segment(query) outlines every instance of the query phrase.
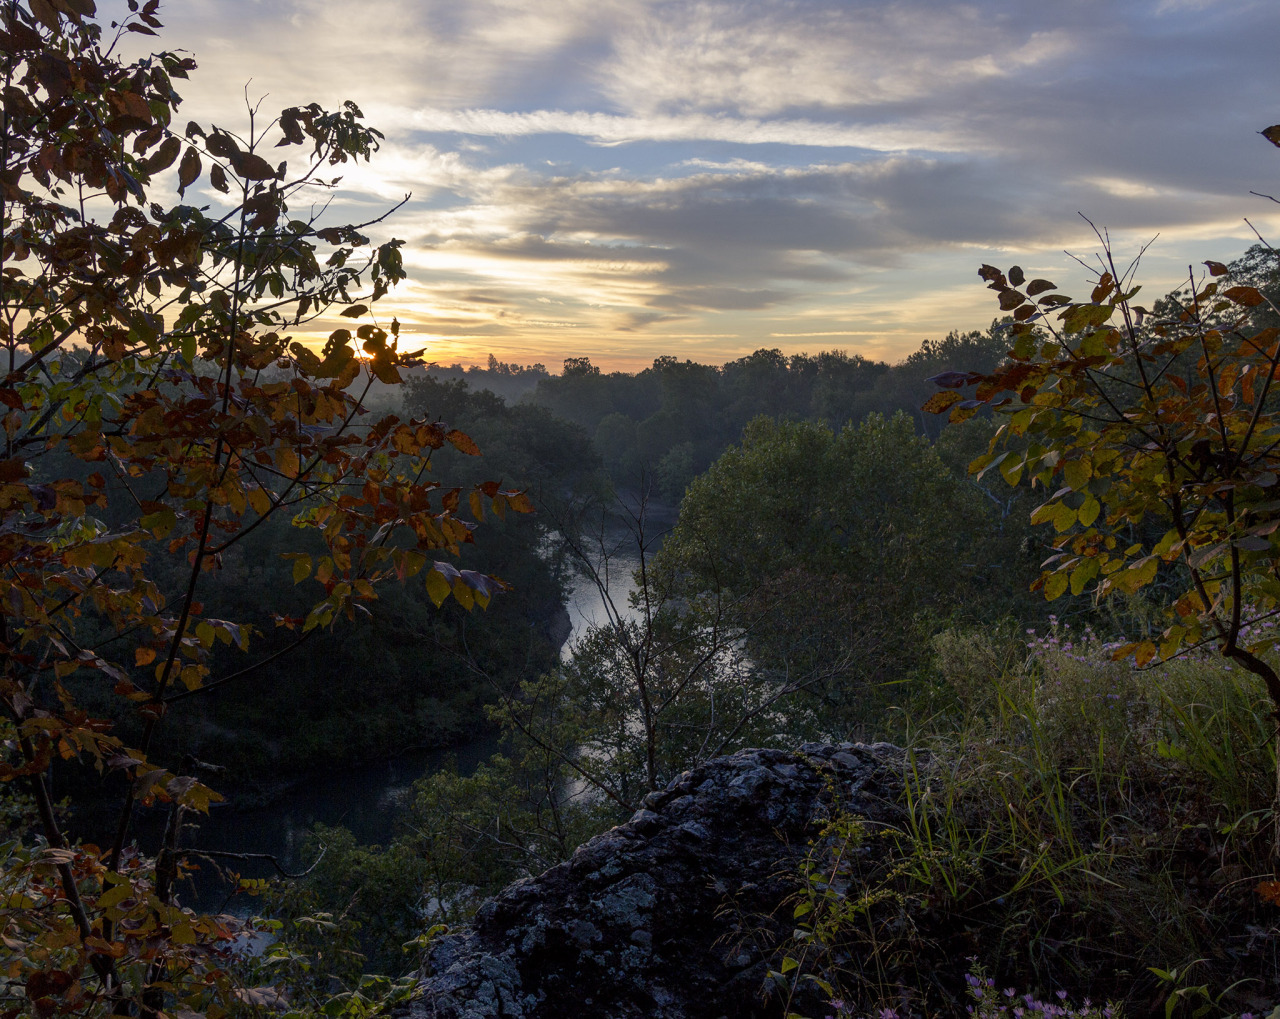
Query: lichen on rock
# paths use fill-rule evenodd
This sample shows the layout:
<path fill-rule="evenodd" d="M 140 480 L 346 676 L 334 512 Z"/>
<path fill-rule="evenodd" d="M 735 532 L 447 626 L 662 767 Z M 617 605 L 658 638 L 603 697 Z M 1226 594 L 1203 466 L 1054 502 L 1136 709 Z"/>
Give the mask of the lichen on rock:
<path fill-rule="evenodd" d="M 770 1015 L 778 1008 L 762 992 L 775 947 L 791 933 L 790 913 L 780 908 L 795 888 L 800 864 L 809 842 L 835 803 L 877 825 L 896 822 L 904 754 L 889 744 L 807 744 L 795 751 L 756 749 L 713 760 L 677 777 L 666 789 L 648 795 L 632 819 L 581 846 L 570 859 L 537 877 L 515 882 L 479 910 L 469 931 L 443 937 L 430 952 L 419 996 L 404 1014 L 410 1019 L 534 1019 L 591 1016 L 601 1019 L 708 1019 Z"/>

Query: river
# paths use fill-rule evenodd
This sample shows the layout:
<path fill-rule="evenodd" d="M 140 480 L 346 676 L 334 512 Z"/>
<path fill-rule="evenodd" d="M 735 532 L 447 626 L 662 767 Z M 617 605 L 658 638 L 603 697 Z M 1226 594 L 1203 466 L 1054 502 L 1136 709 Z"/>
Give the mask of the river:
<path fill-rule="evenodd" d="M 296 785 L 265 807 L 246 809 L 215 805 L 207 817 L 198 818 L 199 837 L 184 840 L 205 849 L 236 853 L 263 853 L 273 855 L 289 871 L 302 871 L 313 861 L 303 858 L 304 841 L 309 830 L 317 823 L 350 829 L 359 844 L 387 844 L 396 833 L 396 824 L 415 781 L 438 770 L 452 757 L 461 773 L 468 776 L 497 750 L 497 741 L 489 737 L 440 750 L 407 752 L 397 757 L 318 776 Z M 607 579 L 610 598 L 619 610 L 626 610 L 628 595 L 636 588 L 631 576 L 640 563 L 634 539 L 622 524 L 614 524 L 591 555 L 594 564 Z M 605 598 L 596 582 L 577 574 L 571 579 L 565 607 L 570 627 L 563 654 L 594 625 L 609 621 Z M 221 909 L 226 887 L 207 872 L 196 881 L 196 906 L 203 909 Z M 275 871 L 267 861 L 221 861 L 225 865 L 248 877 L 268 877 Z M 143 819 L 142 828 L 153 828 L 161 823 L 159 816 Z M 603 568 L 601 545 L 607 554 L 607 573 Z M 251 912 L 253 902 L 244 902 L 239 908 Z"/>

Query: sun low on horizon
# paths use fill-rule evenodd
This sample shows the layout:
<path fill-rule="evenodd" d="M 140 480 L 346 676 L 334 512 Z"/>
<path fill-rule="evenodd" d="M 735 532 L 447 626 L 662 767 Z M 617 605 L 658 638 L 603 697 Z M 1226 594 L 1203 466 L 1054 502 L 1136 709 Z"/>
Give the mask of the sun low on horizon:
<path fill-rule="evenodd" d="M 1280 238 L 1280 154 L 1259 132 L 1280 120 L 1280 67 L 1274 59 L 1280 7 L 1264 0 L 1068 0 L 1058 3 L 837 0 L 538 0 L 202 0 L 162 8 L 162 47 L 190 50 L 200 67 L 182 87 L 184 115 L 233 127 L 244 120 L 246 95 L 272 110 L 314 101 L 331 109 L 350 99 L 386 138 L 371 160 L 347 171 L 332 205 L 334 216 L 370 218 L 410 196 L 374 235 L 401 238 L 409 279 L 378 305 L 378 315 L 399 318 L 404 343 L 440 364 L 542 363 L 555 372 L 565 358 L 585 356 L 606 370 L 639 370 L 663 355 L 716 364 L 768 347 L 790 353 L 836 349 L 892 362 L 950 331 L 985 328 L 1000 312 L 976 275 L 979 264 L 1019 265 L 1076 293 L 1099 243 L 1091 223 L 1106 230 L 1120 259 L 1145 251 L 1138 278 L 1155 297 L 1177 287 L 1206 259 L 1230 261 L 1255 242 Z"/>

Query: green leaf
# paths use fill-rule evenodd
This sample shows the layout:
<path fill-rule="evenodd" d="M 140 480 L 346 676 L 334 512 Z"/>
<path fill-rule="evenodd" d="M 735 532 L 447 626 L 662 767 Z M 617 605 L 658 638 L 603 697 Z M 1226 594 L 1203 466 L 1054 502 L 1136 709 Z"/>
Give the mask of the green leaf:
<path fill-rule="evenodd" d="M 1073 595 L 1079 596 L 1083 591 L 1087 583 L 1095 578 L 1099 572 L 1099 561 L 1095 558 L 1087 558 L 1073 570 L 1070 576 L 1070 588 Z"/>
<path fill-rule="evenodd" d="M 1063 474 L 1068 486 L 1074 491 L 1079 491 L 1085 487 L 1093 474 L 1091 462 L 1086 459 L 1074 459 L 1066 462 L 1063 466 Z"/>

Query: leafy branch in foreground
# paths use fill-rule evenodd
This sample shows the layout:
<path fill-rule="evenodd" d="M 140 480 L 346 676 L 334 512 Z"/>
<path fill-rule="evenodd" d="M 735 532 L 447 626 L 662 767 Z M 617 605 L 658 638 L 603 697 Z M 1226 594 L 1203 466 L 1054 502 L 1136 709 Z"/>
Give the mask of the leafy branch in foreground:
<path fill-rule="evenodd" d="M 111 39 L 95 21 L 93 0 L 10 0 L 1 7 L 4 98 L 0 182 L 3 252 L 0 256 L 0 447 L 0 705 L 5 713 L 0 780 L 26 785 L 35 803 L 37 841 L 7 845 L 0 874 L 0 932 L 10 953 L 0 990 L 24 1014 L 224 1014 L 243 998 L 227 966 L 239 923 L 182 909 L 175 891 L 188 866 L 181 842 L 184 812 L 205 810 L 219 795 L 197 778 L 201 765 L 183 756 L 152 760 L 156 732 L 179 702 L 273 660 L 238 661 L 258 636 L 249 625 L 206 615 L 199 597 L 202 577 L 220 567 L 222 555 L 275 515 L 288 514 L 311 550 L 292 553 L 294 582 L 317 581 L 321 594 L 304 618 L 277 618 L 302 634 L 367 611 L 380 583 L 421 574 L 433 601 L 485 606 L 504 583 L 433 558 L 471 541 L 473 524 L 459 518 L 464 494 L 427 477 L 432 452 L 447 445 L 476 455 L 472 439 L 440 422 L 389 417 L 367 424 L 362 400 L 374 381 L 396 384 L 418 355 L 399 349 L 399 322 L 380 324 L 370 308 L 404 277 L 398 240 L 373 245 L 363 225 L 328 225 L 311 199 L 336 187 L 324 168 L 371 157 L 381 138 L 351 101 L 334 114 L 312 104 L 266 118 L 251 104 L 243 132 L 190 122 L 179 132 L 174 82 L 195 68 L 194 61 L 166 52 L 127 62 L 115 53 L 126 32 L 156 35 L 158 0 L 137 4 Z M 109 779 L 100 787 L 121 800 L 114 833 L 104 846 L 74 843 L 65 833 L 45 776 L 55 759 L 90 766 Z M 471 514 L 532 509 L 526 497 L 488 481 L 465 497 Z M 162 844 L 140 850 L 131 840 L 138 806 L 166 803 L 170 814 Z M 149 191 L 175 165 L 180 196 L 206 178 L 214 206 L 160 205 Z M 84 707 L 86 693 L 98 704 L 116 699 L 116 719 L 134 713 L 139 738 L 128 744 Z M 328 317 L 335 327 L 319 354 L 287 333 Z M 301 152 L 300 171 L 265 157 L 278 146 Z"/>
<path fill-rule="evenodd" d="M 948 372 L 934 379 L 943 388 L 925 407 L 961 421 L 988 405 L 1008 417 L 985 454 L 970 465 L 975 474 L 997 469 L 1012 486 L 1026 476 L 1049 495 L 1033 512 L 1032 522 L 1052 524 L 1058 535 L 1036 586 L 1051 600 L 1065 594 L 1134 594 L 1161 581 L 1173 584 L 1168 622 L 1162 633 L 1121 645 L 1114 654 L 1145 667 L 1207 643 L 1263 680 L 1274 707 L 1280 713 L 1280 676 L 1266 656 L 1280 640 L 1271 628 L 1251 628 L 1252 621 L 1280 612 L 1280 406 L 1276 384 L 1280 371 L 1280 309 L 1264 289 L 1232 280 L 1230 267 L 1210 260 L 1200 278 L 1190 270 L 1187 288 L 1157 304 L 1155 314 L 1136 304 L 1135 264 L 1119 272 L 1105 235 L 1098 234 L 1103 247 L 1089 300 L 1073 300 L 1046 279 L 1028 279 L 1016 265 L 1006 273 L 986 264 L 979 273 L 1013 317 L 1010 357 L 992 373 Z M 972 400 L 957 390 L 975 384 Z"/>

